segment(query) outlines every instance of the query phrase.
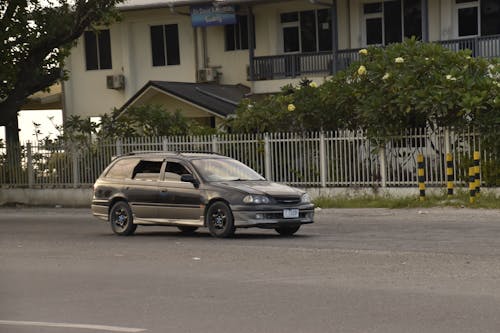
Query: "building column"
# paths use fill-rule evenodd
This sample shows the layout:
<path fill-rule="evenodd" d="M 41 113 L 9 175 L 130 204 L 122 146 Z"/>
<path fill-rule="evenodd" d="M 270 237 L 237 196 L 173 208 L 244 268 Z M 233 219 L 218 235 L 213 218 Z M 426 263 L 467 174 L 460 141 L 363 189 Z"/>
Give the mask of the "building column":
<path fill-rule="evenodd" d="M 337 62 L 338 40 L 338 17 L 337 4 L 336 0 L 332 0 L 331 11 L 331 19 L 332 49 L 333 60 L 332 63 L 332 74 L 335 74 L 337 71 Z"/>
<path fill-rule="evenodd" d="M 422 41 L 427 42 L 429 42 L 429 21 L 428 0 L 421 0 L 422 22 Z"/>
<path fill-rule="evenodd" d="M 253 33 L 254 31 L 254 21 L 253 8 L 249 4 L 248 9 L 247 25 L 248 29 L 248 36 L 249 58 L 249 79 L 252 83 L 254 80 L 254 54 L 255 44 L 254 46 L 255 37 Z"/>

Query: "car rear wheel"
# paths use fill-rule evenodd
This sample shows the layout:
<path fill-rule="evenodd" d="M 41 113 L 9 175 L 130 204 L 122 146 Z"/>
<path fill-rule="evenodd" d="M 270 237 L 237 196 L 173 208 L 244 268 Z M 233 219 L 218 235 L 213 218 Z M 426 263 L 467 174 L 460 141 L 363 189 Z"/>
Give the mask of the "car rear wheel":
<path fill-rule="evenodd" d="M 300 229 L 300 225 L 295 225 L 297 226 L 293 226 L 279 227 L 275 228 L 276 232 L 277 232 L 282 236 L 290 236 L 294 234 Z"/>
<path fill-rule="evenodd" d="M 182 233 L 189 234 L 194 233 L 198 228 L 199 227 L 183 226 L 179 226 L 177 227 Z"/>
<path fill-rule="evenodd" d="M 133 215 L 130 206 L 124 201 L 117 201 L 112 207 L 109 214 L 109 219 L 111 226 L 113 232 L 118 235 L 125 236 L 131 235 L 136 231 L 137 225 L 133 224 Z"/>
<path fill-rule="evenodd" d="M 206 213 L 206 223 L 209 231 L 212 236 L 220 238 L 225 238 L 230 237 L 234 234 L 235 230 L 234 221 L 233 216 L 231 210 L 228 205 L 223 202 L 218 201 L 209 206 Z"/>

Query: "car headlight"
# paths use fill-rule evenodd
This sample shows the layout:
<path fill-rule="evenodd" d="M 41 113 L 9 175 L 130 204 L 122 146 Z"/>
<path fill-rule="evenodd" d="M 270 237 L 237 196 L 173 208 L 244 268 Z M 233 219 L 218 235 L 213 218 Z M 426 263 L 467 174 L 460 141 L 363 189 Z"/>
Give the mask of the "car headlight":
<path fill-rule="evenodd" d="M 302 203 L 309 203 L 311 202 L 311 198 L 309 194 L 306 193 L 302 195 L 301 200 Z"/>
<path fill-rule="evenodd" d="M 268 197 L 267 196 L 259 195 L 248 195 L 243 198 L 243 202 L 247 204 L 268 204 L 270 201 Z"/>

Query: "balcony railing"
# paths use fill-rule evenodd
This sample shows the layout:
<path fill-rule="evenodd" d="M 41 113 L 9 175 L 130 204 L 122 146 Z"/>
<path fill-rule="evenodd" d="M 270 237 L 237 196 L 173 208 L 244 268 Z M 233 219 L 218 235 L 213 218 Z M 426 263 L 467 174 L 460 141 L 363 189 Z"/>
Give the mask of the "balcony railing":
<path fill-rule="evenodd" d="M 338 50 L 336 67 L 333 66 L 334 57 L 331 52 L 307 53 L 279 55 L 277 56 L 263 56 L 254 58 L 254 80 L 265 80 L 291 78 L 314 75 L 329 75 L 336 71 L 347 68 L 351 62 L 357 60 L 359 56 L 358 53 L 359 49 L 353 49 L 349 50 Z"/>
<path fill-rule="evenodd" d="M 467 49 L 472 50 L 472 56 L 477 57 L 492 58 L 496 57 L 500 57 L 500 35 L 494 35 L 490 36 L 485 36 L 469 38 L 458 39 L 442 41 L 436 42 L 442 45 L 442 46 L 451 50 L 456 51 Z"/>
<path fill-rule="evenodd" d="M 334 67 L 334 56 L 331 52 L 305 53 L 255 57 L 253 60 L 253 80 L 269 80 L 313 76 L 330 75 L 337 71 L 345 69 L 353 62 L 359 60 L 359 49 L 350 49 L 346 50 L 338 50 L 335 65 Z M 500 57 L 500 35 L 499 35 L 440 41 L 436 42 L 451 50 L 457 51 L 459 50 L 468 49 L 472 51 L 472 56 L 488 58 Z"/>

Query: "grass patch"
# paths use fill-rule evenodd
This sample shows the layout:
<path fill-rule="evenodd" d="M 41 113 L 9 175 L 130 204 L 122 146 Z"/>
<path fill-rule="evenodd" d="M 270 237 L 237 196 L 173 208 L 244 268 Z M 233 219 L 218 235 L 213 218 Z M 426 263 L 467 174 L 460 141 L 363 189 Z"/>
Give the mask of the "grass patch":
<path fill-rule="evenodd" d="M 420 201 L 418 195 L 402 197 L 397 197 L 386 195 L 339 196 L 331 197 L 319 197 L 312 201 L 317 207 L 326 208 L 390 208 L 394 209 L 399 208 L 419 208 L 442 207 L 456 207 L 500 209 L 500 199 L 493 193 L 481 193 L 472 205 L 469 201 L 469 195 L 468 191 L 456 191 L 456 194 L 450 198 L 444 193 L 427 195 L 424 201 Z"/>

